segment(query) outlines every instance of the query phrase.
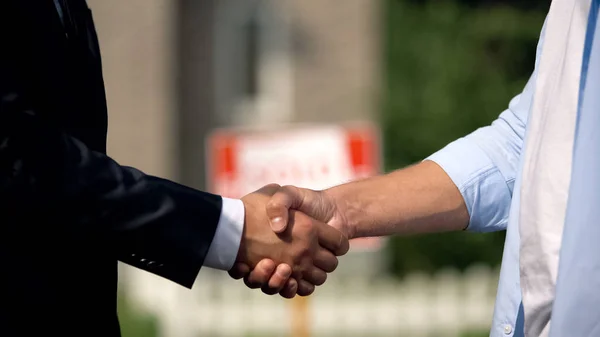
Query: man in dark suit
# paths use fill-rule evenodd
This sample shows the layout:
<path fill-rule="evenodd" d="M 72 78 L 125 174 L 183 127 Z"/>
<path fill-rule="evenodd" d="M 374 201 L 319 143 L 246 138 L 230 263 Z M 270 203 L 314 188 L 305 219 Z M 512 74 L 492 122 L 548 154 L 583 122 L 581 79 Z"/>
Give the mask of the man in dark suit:
<path fill-rule="evenodd" d="M 0 205 L 0 256 L 2 272 L 0 279 L 0 336 L 43 336 L 55 333 L 61 336 L 119 336 L 119 328 L 116 310 L 117 264 L 119 260 L 187 287 L 192 286 L 202 265 L 228 271 L 237 260 L 269 276 L 261 281 L 246 279 L 250 285 L 262 284 L 271 291 L 282 291 L 282 295 L 309 294 L 337 265 L 336 255 L 345 254 L 349 244 L 341 233 L 300 213 L 293 214 L 296 223 L 285 234 L 275 234 L 269 229 L 265 206 L 276 186 L 268 186 L 239 200 L 228 199 L 196 190 L 120 165 L 106 155 L 107 111 L 99 48 L 91 13 L 84 0 L 1 0 L 0 5 Z M 292 272 L 298 282 L 286 288 L 277 285 L 279 281 L 287 279 Z M 292 268 L 275 269 L 275 263 L 284 263 Z M 270 265 L 259 265 L 264 257 Z"/>

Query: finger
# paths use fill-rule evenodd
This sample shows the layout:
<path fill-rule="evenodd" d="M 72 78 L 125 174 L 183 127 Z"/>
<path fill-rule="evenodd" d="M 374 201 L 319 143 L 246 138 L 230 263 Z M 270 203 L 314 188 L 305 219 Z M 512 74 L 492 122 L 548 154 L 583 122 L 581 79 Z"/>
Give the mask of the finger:
<path fill-rule="evenodd" d="M 283 297 L 289 299 L 293 298 L 296 296 L 298 289 L 298 283 L 296 279 L 292 278 L 290 278 L 287 282 L 282 290 L 281 290 L 279 294 Z"/>
<path fill-rule="evenodd" d="M 303 275 L 303 280 L 304 280 L 316 286 L 320 286 L 320 285 L 324 284 L 327 279 L 327 273 L 324 271 L 316 267 L 314 267 L 306 271 Z"/>
<path fill-rule="evenodd" d="M 299 209 L 303 203 L 304 195 L 303 190 L 293 186 L 283 186 L 271 198 L 266 207 L 266 211 L 269 219 L 272 230 L 277 233 L 281 233 L 286 230 L 288 223 L 288 215 L 290 209 Z"/>
<path fill-rule="evenodd" d="M 337 257 L 330 251 L 324 248 L 320 248 L 313 257 L 313 262 L 314 266 L 328 273 L 333 272 L 337 267 L 339 262 Z"/>
<path fill-rule="evenodd" d="M 251 270 L 250 269 L 250 268 L 247 264 L 243 263 L 237 263 L 235 264 L 234 264 L 233 268 L 228 271 L 229 275 L 234 279 L 240 279 L 249 274 Z"/>
<path fill-rule="evenodd" d="M 264 285 L 267 284 L 276 267 L 275 263 L 269 259 L 262 259 L 256 266 L 244 279 L 245 285 L 252 289 L 260 288 Z"/>
<path fill-rule="evenodd" d="M 274 274 L 271 277 L 268 283 L 269 287 L 274 288 L 281 290 L 291 276 L 292 270 L 290 266 L 286 264 L 281 264 L 277 266 Z"/>
<path fill-rule="evenodd" d="M 314 291 L 316 287 L 312 284 L 304 280 L 300 280 L 299 282 L 298 280 L 298 286 L 297 295 L 302 296 L 307 296 L 311 295 Z"/>
<path fill-rule="evenodd" d="M 319 242 L 321 246 L 329 250 L 336 255 L 339 256 L 345 255 L 349 249 L 349 242 L 346 236 L 336 229 L 328 225 L 321 223 L 315 222 L 318 232 Z"/>
<path fill-rule="evenodd" d="M 263 285 L 262 290 L 265 294 L 272 295 L 279 293 L 283 288 L 286 284 L 292 273 L 291 267 L 286 264 L 281 264 L 276 267 L 275 271 L 268 281 L 268 284 Z"/>

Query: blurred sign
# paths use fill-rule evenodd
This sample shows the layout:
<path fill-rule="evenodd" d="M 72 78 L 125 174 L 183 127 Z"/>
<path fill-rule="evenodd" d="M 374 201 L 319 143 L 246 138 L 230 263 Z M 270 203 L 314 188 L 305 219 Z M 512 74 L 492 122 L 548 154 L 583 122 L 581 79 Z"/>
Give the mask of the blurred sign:
<path fill-rule="evenodd" d="M 381 169 L 379 132 L 377 128 L 369 123 L 349 126 L 314 126 L 292 127 L 264 130 L 225 129 L 217 130 L 209 136 L 207 143 L 209 189 L 213 193 L 232 198 L 238 198 L 270 183 L 277 183 L 283 185 L 292 185 L 319 190 L 350 181 L 378 174 Z M 381 238 L 354 239 L 352 245 L 353 249 L 374 250 L 381 246 Z"/>

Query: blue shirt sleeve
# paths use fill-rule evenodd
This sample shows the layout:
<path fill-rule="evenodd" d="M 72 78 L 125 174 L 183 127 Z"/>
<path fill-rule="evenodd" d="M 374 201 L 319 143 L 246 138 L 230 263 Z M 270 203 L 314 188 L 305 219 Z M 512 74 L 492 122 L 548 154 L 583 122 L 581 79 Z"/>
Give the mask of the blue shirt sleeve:
<path fill-rule="evenodd" d="M 466 203 L 470 217 L 470 221 L 467 230 L 478 232 L 488 232 L 506 229 L 515 179 L 517 174 L 521 153 L 523 147 L 527 121 L 534 93 L 534 87 L 537 71 L 534 71 L 522 92 L 511 100 L 507 109 L 490 125 L 479 129 L 470 134 L 451 143 L 426 159 L 435 162 L 442 167 L 459 189 Z M 536 68 L 539 61 L 540 49 L 542 38 L 540 38 L 537 51 Z"/>

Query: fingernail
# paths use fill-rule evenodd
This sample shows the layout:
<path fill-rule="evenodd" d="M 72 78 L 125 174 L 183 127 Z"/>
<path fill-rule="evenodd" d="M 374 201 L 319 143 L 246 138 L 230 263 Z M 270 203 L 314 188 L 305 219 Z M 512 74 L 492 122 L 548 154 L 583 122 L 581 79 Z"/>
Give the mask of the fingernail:
<path fill-rule="evenodd" d="M 284 226 L 282 217 L 276 217 L 272 219 L 271 220 L 271 226 L 273 230 L 278 230 L 276 231 L 282 230 Z"/>

